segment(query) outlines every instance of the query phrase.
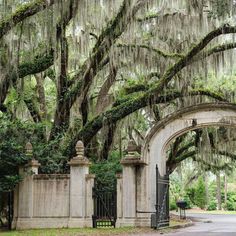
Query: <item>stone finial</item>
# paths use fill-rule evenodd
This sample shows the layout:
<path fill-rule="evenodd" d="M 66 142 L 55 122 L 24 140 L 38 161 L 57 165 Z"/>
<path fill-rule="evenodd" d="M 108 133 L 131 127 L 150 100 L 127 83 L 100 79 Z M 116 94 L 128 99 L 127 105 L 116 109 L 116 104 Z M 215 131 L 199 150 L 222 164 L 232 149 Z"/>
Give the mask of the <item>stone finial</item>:
<path fill-rule="evenodd" d="M 76 152 L 76 156 L 71 159 L 68 163 L 70 166 L 89 165 L 90 165 L 90 164 L 89 160 L 85 157 L 84 152 L 84 148 L 85 150 L 83 142 L 80 139 L 76 144 L 75 148 Z"/>
<path fill-rule="evenodd" d="M 84 145 L 82 141 L 80 139 L 76 144 L 75 148 L 76 150 L 76 157 L 79 158 L 84 158 Z"/>
<path fill-rule="evenodd" d="M 137 153 L 138 147 L 133 139 L 132 139 L 130 140 L 129 140 L 127 148 L 127 152 L 130 154 L 134 154 L 136 151 Z"/>
<path fill-rule="evenodd" d="M 26 155 L 31 156 L 33 155 L 33 147 L 31 143 L 29 142 L 27 142 L 25 146 L 26 154 Z"/>
<path fill-rule="evenodd" d="M 145 165 L 145 163 L 141 158 L 140 154 L 138 153 L 139 149 L 134 140 L 130 140 L 128 143 L 127 150 L 128 153 L 125 156 L 121 161 L 120 163 L 123 165 L 136 166 Z"/>

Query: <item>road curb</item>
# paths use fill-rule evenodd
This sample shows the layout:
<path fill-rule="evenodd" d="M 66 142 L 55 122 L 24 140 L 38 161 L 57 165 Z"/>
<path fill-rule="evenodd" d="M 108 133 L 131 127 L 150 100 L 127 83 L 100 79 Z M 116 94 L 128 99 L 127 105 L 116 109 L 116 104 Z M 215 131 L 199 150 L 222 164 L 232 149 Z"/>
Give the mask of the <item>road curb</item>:
<path fill-rule="evenodd" d="M 194 224 L 190 219 L 189 222 L 182 224 L 178 224 L 180 225 L 176 224 L 178 225 L 169 226 L 170 229 L 179 229 L 189 227 L 194 225 Z"/>
<path fill-rule="evenodd" d="M 197 222 L 208 223 L 212 223 L 212 220 L 205 218 L 190 217 L 189 217 L 189 219 L 193 222 Z"/>
<path fill-rule="evenodd" d="M 187 220 L 190 221 L 182 224 L 180 224 L 174 225 L 161 228 L 160 230 L 167 229 L 179 229 L 189 227 L 194 225 L 194 221 L 193 223 L 190 219 Z"/>

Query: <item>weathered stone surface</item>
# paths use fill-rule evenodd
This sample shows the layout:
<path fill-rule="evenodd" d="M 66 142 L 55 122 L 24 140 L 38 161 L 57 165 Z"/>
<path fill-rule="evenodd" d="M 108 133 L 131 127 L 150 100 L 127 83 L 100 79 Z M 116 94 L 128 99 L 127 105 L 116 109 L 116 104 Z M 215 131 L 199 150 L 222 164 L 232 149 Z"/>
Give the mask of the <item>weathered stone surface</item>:
<path fill-rule="evenodd" d="M 94 185 L 94 180 L 95 176 L 89 174 L 89 167 L 90 163 L 86 157 L 84 157 L 84 148 L 83 144 L 80 140 L 76 145 L 76 156 L 69 162 L 70 168 L 70 175 L 64 174 L 42 174 L 38 175 L 38 168 L 40 165 L 38 161 L 34 159 L 30 160 L 28 164 L 24 167 L 21 167 L 20 171 L 24 179 L 15 190 L 14 199 L 15 204 L 13 226 L 18 229 L 37 228 L 51 228 L 74 227 L 92 227 L 92 222 L 93 206 L 92 189 Z M 26 146 L 26 152 L 32 156 L 33 150 L 32 146 L 29 142 Z"/>
<path fill-rule="evenodd" d="M 232 104 L 224 103 L 209 103 L 207 104 L 202 104 L 189 107 L 185 108 L 174 113 L 170 115 L 157 124 L 152 128 L 148 134 L 145 139 L 145 143 L 142 152 L 142 160 L 148 164 L 143 172 L 141 177 L 142 181 L 141 185 L 146 187 L 141 191 L 142 198 L 141 202 L 146 202 L 146 206 L 143 206 L 144 210 L 153 211 L 155 210 L 156 194 L 156 182 L 155 184 L 156 175 L 155 166 L 158 165 L 159 170 L 162 176 L 166 173 L 166 150 L 170 142 L 175 138 L 193 129 L 215 125 L 222 126 L 236 126 L 236 105 Z"/>

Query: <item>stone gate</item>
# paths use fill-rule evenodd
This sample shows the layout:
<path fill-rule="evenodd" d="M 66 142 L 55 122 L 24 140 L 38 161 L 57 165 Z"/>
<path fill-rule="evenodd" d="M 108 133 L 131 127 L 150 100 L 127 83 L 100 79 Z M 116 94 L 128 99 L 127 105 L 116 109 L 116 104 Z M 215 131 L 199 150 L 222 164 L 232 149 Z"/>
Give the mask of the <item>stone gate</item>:
<path fill-rule="evenodd" d="M 185 108 L 174 113 L 168 116 L 154 126 L 148 133 L 145 139 L 141 154 L 138 153 L 134 143 L 130 141 L 127 149 L 128 153 L 121 161 L 123 168 L 122 174 L 117 174 L 117 227 L 126 226 L 150 226 L 150 214 L 155 211 L 156 197 L 156 164 L 162 176 L 166 173 L 166 150 L 169 143 L 175 138 L 191 130 L 209 126 L 236 126 L 236 105 L 225 103 L 210 103 L 197 105 Z M 35 160 L 30 161 L 27 166 L 21 168 L 21 174 L 25 175 L 25 179 L 20 183 L 15 192 L 13 228 L 38 228 L 83 227 L 92 227 L 92 222 L 93 208 L 92 189 L 94 185 L 94 175 L 89 175 L 89 161 L 84 155 L 84 148 L 83 143 L 78 141 L 76 148 L 77 155 L 68 163 L 70 166 L 70 175 L 44 175 L 38 174 L 38 168 L 40 164 Z M 28 155 L 32 155 L 32 146 L 28 144 L 27 149 Z M 34 175 L 29 175 L 30 171 Z"/>
<path fill-rule="evenodd" d="M 122 225 L 150 226 L 150 213 L 155 212 L 156 196 L 156 164 L 162 176 L 166 173 L 166 152 L 168 144 L 175 138 L 191 130 L 209 126 L 236 126 L 236 105 L 227 103 L 209 103 L 192 106 L 182 109 L 168 116 L 155 125 L 148 133 L 143 146 L 141 156 L 134 152 L 132 148 L 129 151 L 129 153 L 121 162 L 123 166 L 123 172 L 122 176 L 119 176 L 118 187 L 118 195 L 120 195 L 118 208 L 120 208 L 118 218 L 118 222 Z"/>

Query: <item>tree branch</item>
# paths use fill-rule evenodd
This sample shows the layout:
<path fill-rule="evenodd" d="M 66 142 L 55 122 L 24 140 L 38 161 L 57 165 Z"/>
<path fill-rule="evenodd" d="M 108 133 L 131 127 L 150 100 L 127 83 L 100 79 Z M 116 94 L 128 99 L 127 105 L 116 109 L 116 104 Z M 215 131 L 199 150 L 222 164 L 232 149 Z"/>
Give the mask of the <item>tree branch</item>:
<path fill-rule="evenodd" d="M 0 104 L 1 106 L 4 102 L 7 95 L 8 90 L 11 81 L 16 82 L 17 78 L 23 78 L 28 75 L 40 73 L 40 72 L 44 71 L 53 65 L 54 59 L 53 54 L 53 50 L 51 50 L 45 54 L 35 56 L 35 57 L 32 62 L 25 62 L 20 64 L 18 68 L 18 72 L 16 73 L 13 71 L 11 75 L 6 75 L 2 81 L 0 83 Z"/>
<path fill-rule="evenodd" d="M 0 39 L 6 34 L 14 27 L 19 23 L 29 17 L 34 15 L 39 12 L 54 4 L 54 0 L 35 0 L 34 2 L 23 4 L 11 15 L 9 16 L 5 19 L 0 21 Z"/>
<path fill-rule="evenodd" d="M 214 30 L 209 33 L 195 46 L 182 58 L 167 70 L 160 80 L 158 82 L 153 88 L 149 90 L 149 94 L 157 93 L 164 89 L 173 77 L 185 67 L 190 64 L 190 62 L 193 58 L 195 56 L 203 49 L 204 49 L 209 42 L 218 36 L 223 34 L 236 33 L 236 27 L 230 26 L 228 24 L 224 24 L 224 25 Z"/>
<path fill-rule="evenodd" d="M 76 135 L 75 140 L 82 139 L 84 140 L 84 143 L 88 143 L 95 134 L 105 125 L 110 124 L 122 119 L 132 113 L 144 107 L 149 105 L 151 101 L 151 104 L 165 103 L 181 97 L 186 96 L 205 95 L 211 97 L 220 101 L 227 101 L 223 97 L 217 94 L 211 92 L 207 90 L 194 90 L 185 94 L 175 91 L 169 92 L 163 96 L 154 96 L 150 97 L 148 96 L 140 95 L 136 98 L 131 99 L 99 115 L 85 125 L 83 129 Z"/>
<path fill-rule="evenodd" d="M 82 67 L 80 72 L 74 77 L 74 85 L 70 89 L 68 93 L 66 98 L 70 101 L 70 107 L 72 106 L 77 97 L 82 95 L 83 99 L 86 97 L 93 79 L 96 74 L 100 68 L 100 64 L 108 53 L 111 47 L 115 42 L 120 35 L 124 32 L 127 26 L 141 6 L 141 4 L 136 5 L 131 10 L 131 0 L 124 0 L 122 5 L 118 13 L 114 19 L 110 22 L 109 22 L 107 26 L 98 38 L 97 42 L 92 51 L 92 54 L 88 60 L 86 60 Z"/>
<path fill-rule="evenodd" d="M 130 49 L 139 49 L 141 48 L 149 50 L 147 51 L 152 51 L 161 56 L 165 58 L 182 58 L 184 55 L 176 53 L 168 53 L 161 50 L 157 48 L 155 48 L 151 46 L 143 44 L 123 44 L 119 43 L 118 45 L 117 43 L 117 47 L 122 47 Z"/>
<path fill-rule="evenodd" d="M 85 101 L 94 77 L 101 68 L 101 62 L 104 62 L 110 49 L 117 39 L 124 31 L 129 23 L 133 18 L 136 13 L 141 6 L 144 1 L 141 1 L 136 5 L 132 8 L 132 0 L 124 0 L 122 5 L 119 10 L 115 18 L 110 21 L 107 26 L 103 31 L 98 38 L 97 42 L 92 51 L 91 55 L 85 62 L 82 66 L 78 74 L 74 77 L 69 90 L 65 95 L 63 99 L 63 104 L 57 107 L 57 114 L 61 114 L 61 109 L 70 109 L 78 97 L 81 97 L 82 104 Z M 55 126 L 59 127 L 65 123 L 65 120 L 61 117 L 62 118 L 53 128 L 54 133 L 51 138 L 55 137 L 56 134 L 54 130 L 59 130 Z M 54 120 L 59 120 L 56 116 Z"/>
<path fill-rule="evenodd" d="M 32 62 L 25 62 L 20 64 L 18 70 L 18 74 L 19 78 L 23 78 L 28 75 L 40 73 L 40 72 L 44 71 L 53 65 L 54 61 L 53 52 L 52 48 L 51 50 L 43 55 L 36 55 Z"/>

